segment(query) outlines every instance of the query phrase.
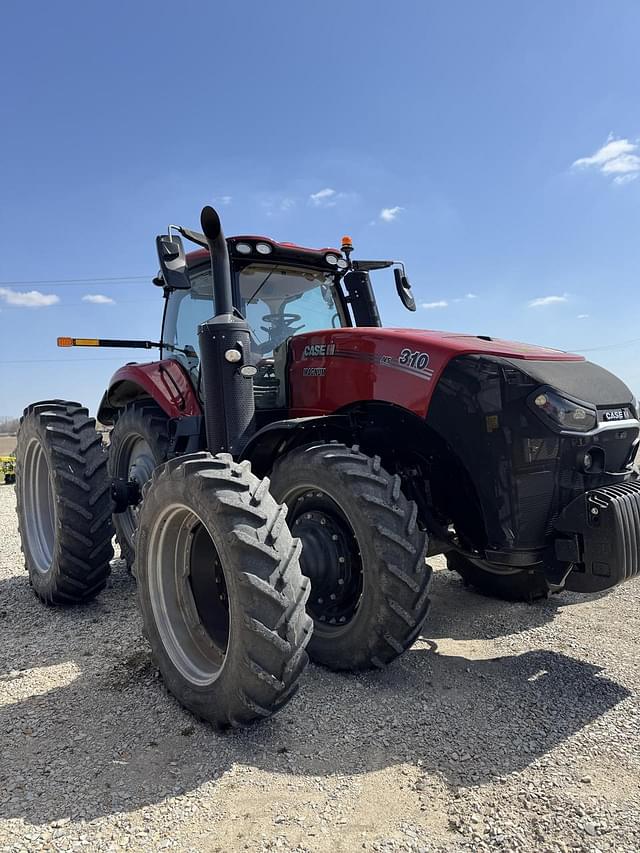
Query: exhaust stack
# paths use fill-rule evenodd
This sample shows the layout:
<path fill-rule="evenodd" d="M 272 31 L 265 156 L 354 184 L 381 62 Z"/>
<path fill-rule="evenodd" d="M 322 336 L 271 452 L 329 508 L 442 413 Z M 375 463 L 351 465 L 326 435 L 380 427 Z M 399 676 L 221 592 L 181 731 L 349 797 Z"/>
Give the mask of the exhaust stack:
<path fill-rule="evenodd" d="M 233 313 L 232 291 L 230 266 L 227 243 L 222 228 L 220 218 L 216 210 L 210 206 L 205 206 L 201 213 L 201 226 L 209 247 L 211 262 L 215 308 L 215 316 Z"/>
<path fill-rule="evenodd" d="M 201 226 L 209 247 L 213 282 L 214 316 L 198 327 L 201 369 L 204 392 L 204 409 L 208 450 L 213 453 L 226 452 L 238 453 L 255 430 L 254 420 L 255 412 L 252 376 L 256 369 L 251 370 L 251 341 L 250 328 L 242 316 L 234 311 L 230 264 L 227 245 L 218 213 L 211 206 L 204 206 L 201 215 Z"/>

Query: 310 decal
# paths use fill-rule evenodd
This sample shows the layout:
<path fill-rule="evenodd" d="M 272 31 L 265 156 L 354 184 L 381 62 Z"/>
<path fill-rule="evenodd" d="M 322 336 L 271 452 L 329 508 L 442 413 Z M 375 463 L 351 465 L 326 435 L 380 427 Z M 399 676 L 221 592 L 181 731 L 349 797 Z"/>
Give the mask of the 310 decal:
<path fill-rule="evenodd" d="M 429 364 L 429 354 L 421 351 L 416 351 L 406 348 L 401 350 L 399 357 L 399 364 L 412 367 L 421 370 L 425 370 Z"/>

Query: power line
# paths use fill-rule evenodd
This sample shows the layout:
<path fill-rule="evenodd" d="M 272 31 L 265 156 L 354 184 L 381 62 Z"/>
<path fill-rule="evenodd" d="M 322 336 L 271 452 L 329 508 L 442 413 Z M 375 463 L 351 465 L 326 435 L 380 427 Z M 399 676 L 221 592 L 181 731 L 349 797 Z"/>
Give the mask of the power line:
<path fill-rule="evenodd" d="M 0 364 L 9 364 L 13 365 L 30 364 L 41 364 L 45 363 L 54 366 L 73 366 L 74 363 L 81 362 L 89 362 L 108 361 L 113 362 L 115 361 L 122 362 L 122 356 L 118 357 L 103 358 L 75 358 L 71 361 L 65 362 L 66 361 L 47 359 L 32 359 L 6 360 L 0 360 Z"/>
<path fill-rule="evenodd" d="M 83 307 L 94 307 L 95 303 L 88 301 L 82 301 L 78 302 L 59 302 L 51 305 L 41 306 L 18 305 L 14 304 L 2 303 L 2 310 L 18 310 L 22 309 L 35 310 L 41 307 L 47 310 L 54 308 Z M 163 304 L 156 298 L 140 300 L 114 300 L 113 303 L 105 303 L 105 305 L 131 305 L 135 304 L 156 305 L 161 309 Z M 100 303 L 99 307 L 103 307 Z"/>
<path fill-rule="evenodd" d="M 73 286 L 109 283 L 125 283 L 133 281 L 142 280 L 151 281 L 152 275 L 146 275 L 144 276 L 102 277 L 96 278 L 75 279 L 53 280 L 32 280 L 10 281 L 0 281 L 0 286 L 9 286 L 13 287 L 24 286 L 45 285 L 66 286 L 75 285 Z"/>

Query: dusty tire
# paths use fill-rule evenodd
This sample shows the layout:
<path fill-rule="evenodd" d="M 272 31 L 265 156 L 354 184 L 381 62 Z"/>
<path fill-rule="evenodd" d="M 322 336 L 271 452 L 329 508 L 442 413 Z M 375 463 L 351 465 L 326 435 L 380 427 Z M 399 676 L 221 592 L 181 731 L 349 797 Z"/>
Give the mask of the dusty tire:
<path fill-rule="evenodd" d="M 90 600 L 105 586 L 110 570 L 110 561 L 113 556 L 110 481 L 106 470 L 107 456 L 95 427 L 95 420 L 89 417 L 87 409 L 76 403 L 56 400 L 36 403 L 25 409 L 17 437 L 16 462 L 16 488 L 18 523 L 25 563 L 35 593 L 47 604 L 71 604 Z"/>
<path fill-rule="evenodd" d="M 417 506 L 402 493 L 400 478 L 385 471 L 378 457 L 371 457 L 337 442 L 296 448 L 276 462 L 270 479 L 273 497 L 289 506 L 288 520 L 292 532 L 303 541 L 302 571 L 312 579 L 308 610 L 314 621 L 314 632 L 309 645 L 309 655 L 314 661 L 336 670 L 355 670 L 384 666 L 404 652 L 417 638 L 428 611 L 431 568 L 426 565 L 427 534 L 417 526 Z"/>
<path fill-rule="evenodd" d="M 248 463 L 236 464 L 228 454 L 199 453 L 174 459 L 156 469 L 145 491 L 140 517 L 135 568 L 144 627 L 156 663 L 170 692 L 190 711 L 219 727 L 244 725 L 275 713 L 296 693 L 298 679 L 307 662 L 306 646 L 313 626 L 305 610 L 310 585 L 299 569 L 300 542 L 292 537 L 285 520 L 287 509 L 276 504 L 269 491 L 269 482 L 252 476 Z"/>
<path fill-rule="evenodd" d="M 150 478 L 155 468 L 167 460 L 169 441 L 167 416 L 156 404 L 149 400 L 131 402 L 119 416 L 111 433 L 110 441 L 108 471 L 111 477 L 136 480 L 141 489 Z M 130 568 L 135 560 L 135 533 L 138 520 L 139 506 L 127 508 L 124 512 L 114 514 L 113 519 L 116 536 L 122 558 Z"/>
<path fill-rule="evenodd" d="M 509 574 L 499 574 L 482 568 L 456 552 L 450 552 L 447 556 L 447 563 L 449 569 L 458 573 L 465 583 L 473 587 L 481 594 L 507 601 L 531 601 L 541 598 L 546 598 L 549 594 L 549 588 L 546 579 L 541 573 L 528 570 L 519 570 Z"/>

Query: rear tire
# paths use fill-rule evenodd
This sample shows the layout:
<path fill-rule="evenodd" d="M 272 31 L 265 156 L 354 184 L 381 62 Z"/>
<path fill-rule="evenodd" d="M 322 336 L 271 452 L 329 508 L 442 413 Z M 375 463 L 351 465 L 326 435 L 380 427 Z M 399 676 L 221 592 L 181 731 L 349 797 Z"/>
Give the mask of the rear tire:
<path fill-rule="evenodd" d="M 93 419 L 79 403 L 55 400 L 36 403 L 25 409 L 17 437 L 16 462 L 16 486 L 18 525 L 26 567 L 35 593 L 47 604 L 71 604 L 90 600 L 105 586 L 110 570 L 110 561 L 113 555 L 110 482 L 107 472 L 107 457 Z"/>
<path fill-rule="evenodd" d="M 388 474 L 378 456 L 372 457 L 338 443 L 302 446 L 279 458 L 272 471 L 271 486 L 275 498 L 289 506 L 289 524 L 293 533 L 303 540 L 302 571 L 311 578 L 311 594 L 308 609 L 314 620 L 314 633 L 309 645 L 309 655 L 314 661 L 336 670 L 356 670 L 385 666 L 411 646 L 419 634 L 428 612 L 431 568 L 425 564 L 428 534 L 417 526 L 417 506 L 402 493 L 400 476 Z"/>
<path fill-rule="evenodd" d="M 144 627 L 156 663 L 170 691 L 187 709 L 217 726 L 240 726 L 272 715 L 296 693 L 298 679 L 307 662 L 306 646 L 313 626 L 305 611 L 310 585 L 299 569 L 300 542 L 292 537 L 285 520 L 286 508 L 277 505 L 269 491 L 269 481 L 253 477 L 248 463 L 236 464 L 228 454 L 198 453 L 174 459 L 156 469 L 146 490 L 140 517 L 135 568 Z"/>
<path fill-rule="evenodd" d="M 112 479 L 136 480 L 141 490 L 150 478 L 155 468 L 166 461 L 169 447 L 168 418 L 161 408 L 148 399 L 130 403 L 119 416 L 111 433 L 110 440 L 108 471 Z M 140 509 L 140 504 L 130 506 L 121 513 L 114 514 L 113 521 L 122 559 L 131 567 L 135 558 L 135 536 Z"/>
<path fill-rule="evenodd" d="M 448 552 L 447 557 L 447 563 L 449 569 L 458 573 L 465 583 L 473 587 L 481 594 L 507 601 L 531 601 L 549 596 L 549 588 L 546 579 L 542 573 L 524 569 L 507 574 L 501 574 L 487 570 L 475 564 L 457 552 Z"/>

